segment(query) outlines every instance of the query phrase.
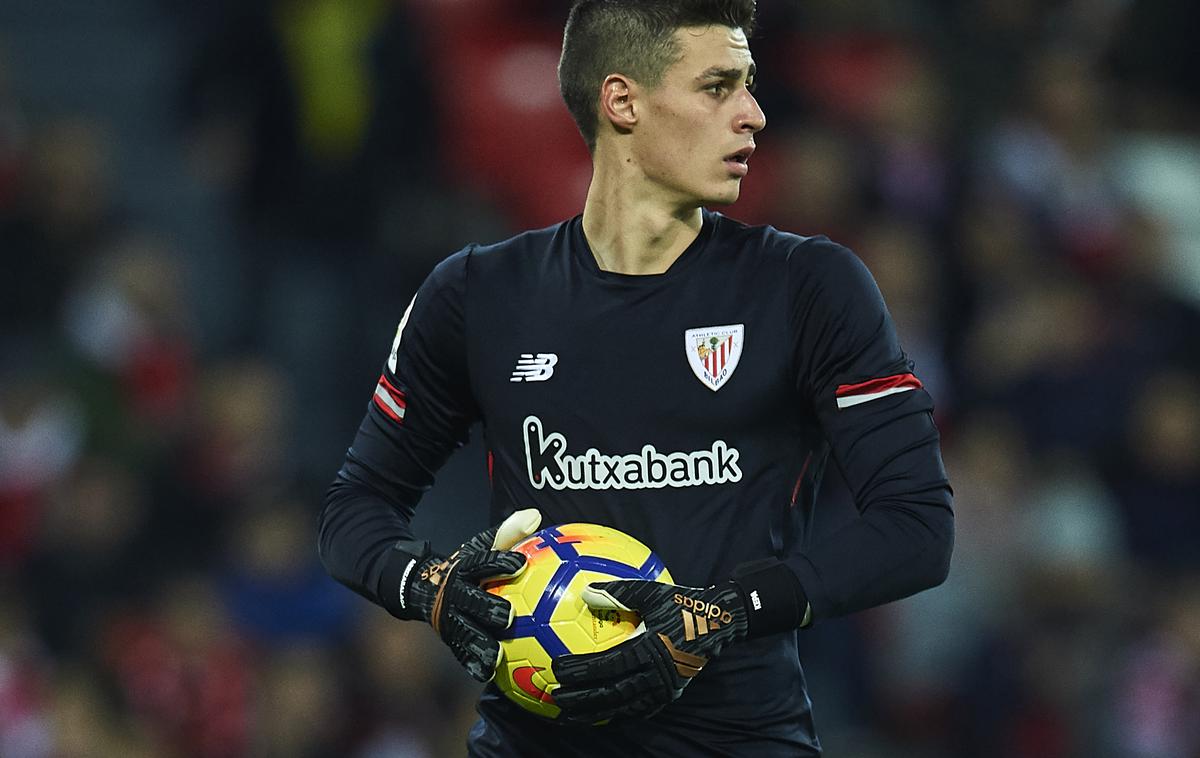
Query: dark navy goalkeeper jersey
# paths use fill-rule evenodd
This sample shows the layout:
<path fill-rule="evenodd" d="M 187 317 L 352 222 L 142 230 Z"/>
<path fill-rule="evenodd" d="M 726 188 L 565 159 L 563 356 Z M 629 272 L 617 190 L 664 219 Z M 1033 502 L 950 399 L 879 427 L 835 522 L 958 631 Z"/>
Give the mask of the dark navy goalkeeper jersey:
<path fill-rule="evenodd" d="M 823 237 L 802 237 L 704 212 L 702 231 L 665 274 L 639 276 L 600 271 L 582 232 L 581 217 L 494 245 L 468 247 L 439 264 L 408 307 L 363 423 L 328 498 L 321 524 L 321 554 L 335 578 L 382 605 L 398 587 L 380 586 L 391 543 L 412 537 L 408 525 L 416 503 L 446 459 L 479 421 L 489 453 L 492 523 L 521 508 L 540 508 L 544 525 L 586 521 L 619 528 L 653 547 L 678 583 L 701 587 L 725 581 L 741 563 L 774 555 L 795 571 L 817 621 L 904 597 L 944 579 L 952 537 L 951 499 L 928 396 L 903 353 L 875 281 L 855 254 Z M 732 644 L 694 679 L 680 699 L 652 718 L 592 727 L 562 727 L 521 711 L 488 686 L 480 705 L 481 722 L 472 733 L 472 750 L 479 755 L 595 755 L 596 741 L 625 755 L 815 755 L 817 746 L 794 631 Z M 852 490 L 861 518 L 816 543 L 808 539 L 818 484 L 831 453 Z"/>

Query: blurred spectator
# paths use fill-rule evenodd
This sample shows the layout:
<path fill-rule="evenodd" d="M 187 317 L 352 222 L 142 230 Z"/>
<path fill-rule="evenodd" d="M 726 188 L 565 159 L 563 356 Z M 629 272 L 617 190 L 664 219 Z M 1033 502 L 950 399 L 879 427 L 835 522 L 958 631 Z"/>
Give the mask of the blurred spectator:
<path fill-rule="evenodd" d="M 237 192 L 246 219 L 255 225 L 304 236 L 360 238 L 373 232 L 375 210 L 391 188 L 426 181 L 434 175 L 430 117 L 431 84 L 418 59 L 423 48 L 403 4 L 372 0 L 350 3 L 327 0 L 281 0 L 263 3 L 215 5 L 204 13 L 201 41 L 187 76 L 184 109 L 198 169 Z"/>
<path fill-rule="evenodd" d="M 129 722 L 117 710 L 109 693 L 101 684 L 102 678 L 94 671 L 86 667 L 68 667 L 56 676 L 52 686 L 50 711 L 54 745 L 49 755 L 55 758 L 89 758 L 100 755 L 118 755 L 133 758 L 175 758 L 182 755 L 160 740 L 152 729 L 137 721 Z"/>
<path fill-rule="evenodd" d="M 1183 758 L 1200 754 L 1200 723 L 1195 716 L 1200 710 L 1200 575 L 1193 575 L 1178 584 L 1156 588 L 1160 601 L 1155 609 L 1155 622 L 1128 650 L 1118 669 L 1122 686 L 1116 689 L 1114 699 L 1112 736 L 1120 753 L 1137 758 Z"/>
<path fill-rule="evenodd" d="M 221 583 L 222 595 L 233 621 L 245 636 L 262 648 L 276 648 L 295 642 L 329 645 L 344 641 L 360 607 L 352 594 L 347 593 L 327 575 L 312 549 L 311 516 L 303 500 L 297 493 L 259 496 L 263 502 L 252 502 L 235 520 L 229 534 L 231 563 Z"/>
<path fill-rule="evenodd" d="M 292 407 L 288 382 L 275 366 L 255 356 L 240 359 L 230 358 L 204 366 L 188 399 L 188 423 L 178 443 L 156 450 L 146 464 L 152 481 L 154 503 L 150 527 L 156 538 L 153 550 L 160 564 L 179 570 L 217 569 L 217 557 L 230 518 L 258 491 L 275 487 L 291 466 L 284 448 L 289 438 L 287 409 Z"/>
<path fill-rule="evenodd" d="M 257 688 L 253 735 L 248 753 L 265 758 L 334 758 L 345 754 L 339 745 L 343 720 L 346 714 L 345 702 L 341 692 L 339 672 L 329 652 L 320 648 L 308 647 L 285 647 L 267 657 Z"/>
<path fill-rule="evenodd" d="M 125 231 L 78 269 L 64 308 L 64 327 L 78 356 L 83 358 L 91 372 L 105 379 L 122 405 L 121 429 L 101 428 L 96 432 L 132 447 L 158 445 L 179 435 L 192 386 L 194 369 L 190 314 L 177 255 L 158 240 L 148 235 Z M 103 410 L 94 407 L 93 416 L 103 416 Z"/>
<path fill-rule="evenodd" d="M 1187 299 L 1193 308 L 1200 306 L 1200 215 L 1195 213 L 1195 199 L 1200 192 L 1200 140 L 1177 134 L 1142 133 L 1125 136 L 1117 160 L 1117 175 L 1122 183 L 1121 188 L 1136 218 L 1127 220 L 1130 248 L 1135 252 L 1153 252 L 1153 279 L 1157 280 L 1158 288 L 1173 299 Z M 1144 238 L 1138 234 L 1149 232 Z"/>
<path fill-rule="evenodd" d="M 887 653 L 880 655 L 872 679 L 878 682 L 877 700 L 883 713 L 882 721 L 896 740 L 921 747 L 950 749 L 965 729 L 964 722 L 973 699 L 982 696 L 970 683 L 981 642 L 993 635 L 1005 640 L 1020 623 L 1021 559 L 1023 535 L 1018 525 L 1032 492 L 1032 464 L 1021 431 L 995 410 L 977 412 L 959 421 L 945 460 L 956 492 L 956 548 L 948 581 L 941 587 L 881 611 L 887 623 L 881 627 L 879 645 Z"/>
<path fill-rule="evenodd" d="M 1120 115 L 1132 126 L 1163 132 L 1194 131 L 1200 114 L 1200 55 L 1188 31 L 1195 28 L 1200 20 L 1200 10 L 1193 4 L 1158 3 L 1151 0 L 1135 0 L 1121 4 L 1122 12 L 1115 25 L 1115 36 L 1107 54 L 1110 66 L 1122 82 L 1122 101 L 1127 104 Z"/>
<path fill-rule="evenodd" d="M 953 414 L 954 397 L 949 375 L 949 363 L 946 351 L 947 336 L 942 326 L 945 322 L 945 305 L 941 293 L 946 289 L 945 276 L 935 240 L 916 223 L 893 216 L 868 225 L 861 237 L 860 254 L 871 270 L 894 318 L 897 331 L 907 354 L 920 368 L 921 381 L 936 400 L 936 412 L 944 417 Z"/>
<path fill-rule="evenodd" d="M 989 168 L 1001 185 L 1015 194 L 1046 229 L 1056 251 L 1081 273 L 1088 274 L 1105 266 L 1120 241 L 1118 227 L 1123 202 L 1116 184 L 1109 102 L 1101 82 L 1089 71 L 1090 61 L 1071 49 L 1053 49 L 1035 58 L 1027 75 L 1030 90 L 1025 111 L 998 128 L 987 144 Z"/>
<path fill-rule="evenodd" d="M 104 662 L 131 711 L 183 758 L 229 758 L 246 755 L 249 746 L 253 675 L 250 651 L 228 623 L 211 584 L 200 578 L 182 578 L 164 582 L 154 614 L 131 613 L 111 622 L 104 637 Z"/>
<path fill-rule="evenodd" d="M 0 219 L 6 216 L 17 194 L 28 148 L 29 130 L 23 110 L 13 94 L 7 68 L 7 55 L 4 49 L 0 47 Z"/>
<path fill-rule="evenodd" d="M 1195 534 L 1200 534 L 1200 442 L 1200 378 L 1190 373 L 1163 369 L 1147 379 L 1124 415 L 1124 443 L 1115 449 L 1115 459 L 1108 469 L 1108 477 L 1121 502 L 1125 528 L 1131 548 L 1143 565 L 1170 570 L 1200 568 L 1200 552 Z"/>
<path fill-rule="evenodd" d="M 381 758 L 394 755 L 419 757 L 461 754 L 465 746 L 466 731 L 474 720 L 472 698 L 478 693 L 475 684 L 447 675 L 457 664 L 437 640 L 420 628 L 398 623 L 382 609 L 373 608 L 365 613 L 354 651 L 354 727 L 357 758 Z M 447 723 L 448 729 L 433 732 L 426 727 L 432 723 Z M 464 710 L 470 720 L 463 723 Z M 450 723 L 457 724 L 457 729 L 449 728 Z"/>
<path fill-rule="evenodd" d="M 1123 532 L 1118 504 L 1101 479 L 1082 456 L 1070 453 L 1060 453 L 1042 459 L 1027 506 L 1014 526 L 1028 570 L 1058 574 L 1064 580 L 1076 579 L 1099 593 L 1114 580 L 1109 574 L 1123 569 L 1126 556 Z"/>
<path fill-rule="evenodd" d="M 0 753 L 9 758 L 51 758 L 53 747 L 53 734 L 47 707 L 47 662 L 20 596 L 0 584 Z"/>
<path fill-rule="evenodd" d="M 881 94 L 867 118 L 875 155 L 871 161 L 874 187 L 884 208 L 904 215 L 932 230 L 943 228 L 952 208 L 952 192 L 956 178 L 950 152 L 951 123 L 952 115 L 942 79 L 937 70 L 924 59 L 915 56 L 907 65 L 894 72 L 890 87 Z"/>
<path fill-rule="evenodd" d="M 833 130 L 810 126 L 780 136 L 775 152 L 779 162 L 779 185 L 787 189 L 777 195 L 769 213 L 779 219 L 780 227 L 806 234 L 821 233 L 853 246 L 857 241 L 854 234 L 859 223 L 858 210 L 864 191 L 861 186 L 864 155 L 859 147 L 847 137 Z"/>
<path fill-rule="evenodd" d="M 0 369 L 0 528 L 0 568 L 20 563 L 32 546 L 38 521 L 50 489 L 72 468 L 82 451 L 87 432 L 82 403 L 66 386 L 50 361 L 41 357 L 43 350 L 27 350 L 15 343 L 9 343 L 4 361 L 11 364 Z"/>
<path fill-rule="evenodd" d="M 963 358 L 964 377 L 979 400 L 1003 404 L 1022 425 L 1030 444 L 1041 451 L 1065 448 L 1097 455 L 1119 427 L 1120 419 L 1106 409 L 1121 407 L 1129 385 L 1119 364 L 1105 374 L 1102 381 L 1095 381 L 1096 369 L 1114 349 L 1112 331 L 1095 293 L 1065 274 L 1052 275 L 1053 268 L 1045 272 L 1041 282 L 1024 284 L 1025 290 L 979 314 L 974 323 L 975 333 L 967 335 Z"/>
<path fill-rule="evenodd" d="M 1110 321 L 1122 354 L 1128 357 L 1128 362 L 1139 367 L 1138 372 L 1143 377 L 1157 366 L 1169 365 L 1200 371 L 1200 301 L 1186 299 L 1180 287 L 1169 284 L 1167 280 L 1172 274 L 1167 250 L 1169 233 L 1162 221 L 1135 212 L 1126 217 L 1123 231 L 1125 238 L 1121 255 L 1099 294 L 1116 314 Z"/>
<path fill-rule="evenodd" d="M 291 397 L 287 396 L 288 382 L 272 365 L 256 357 L 208 366 L 198 384 L 198 404 L 193 447 L 183 464 L 193 467 L 183 473 L 195 489 L 196 494 L 210 506 L 228 506 L 233 498 L 262 486 L 274 483 L 287 467 L 285 445 Z"/>
<path fill-rule="evenodd" d="M 114 460 L 94 457 L 83 459 L 53 492 L 41 517 L 38 544 L 26 562 L 26 587 L 41 639 L 57 654 L 96 653 L 99 631 L 118 613 L 148 592 L 154 566 L 146 561 L 146 507 L 141 484 L 131 471 Z"/>
<path fill-rule="evenodd" d="M 31 334 L 46 340 L 74 273 L 86 262 L 90 253 L 112 235 L 117 222 L 111 194 L 110 151 L 107 134 L 98 124 L 79 118 L 59 121 L 33 132 L 25 175 L 7 213 L 0 213 L 0 235 L 4 248 L 5 276 L 0 278 L 0 325 L 7 334 Z"/>

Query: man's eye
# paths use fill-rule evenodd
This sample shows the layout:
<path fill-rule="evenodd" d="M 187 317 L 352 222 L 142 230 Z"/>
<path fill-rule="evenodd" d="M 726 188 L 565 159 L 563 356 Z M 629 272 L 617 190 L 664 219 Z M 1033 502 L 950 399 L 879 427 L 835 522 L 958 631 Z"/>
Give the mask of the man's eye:
<path fill-rule="evenodd" d="M 727 90 L 725 83 L 715 83 L 710 85 L 706 88 L 708 91 L 716 96 L 723 96 Z"/>
<path fill-rule="evenodd" d="M 758 85 L 757 81 L 752 78 L 747 81 L 746 86 L 748 91 L 753 94 L 756 90 Z"/>

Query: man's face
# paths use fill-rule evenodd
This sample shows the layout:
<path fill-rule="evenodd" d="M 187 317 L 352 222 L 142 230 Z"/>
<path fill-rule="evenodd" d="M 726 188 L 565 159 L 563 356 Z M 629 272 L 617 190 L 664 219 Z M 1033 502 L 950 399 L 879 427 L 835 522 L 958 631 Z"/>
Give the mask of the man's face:
<path fill-rule="evenodd" d="M 634 131 L 633 148 L 637 162 L 650 180 L 683 204 L 727 204 L 738 200 L 741 180 L 748 171 L 747 159 L 754 146 L 753 135 L 765 126 L 765 116 L 748 88 L 753 86 L 755 68 L 744 31 L 715 24 L 708 27 L 685 27 L 674 32 L 683 56 L 667 70 L 659 87 L 642 92 L 638 127 Z"/>

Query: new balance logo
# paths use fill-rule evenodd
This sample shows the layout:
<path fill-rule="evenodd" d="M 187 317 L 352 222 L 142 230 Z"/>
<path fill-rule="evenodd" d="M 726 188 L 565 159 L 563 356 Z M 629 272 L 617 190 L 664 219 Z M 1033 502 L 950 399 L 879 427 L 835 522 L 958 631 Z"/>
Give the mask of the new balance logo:
<path fill-rule="evenodd" d="M 720 628 L 722 624 L 728 624 L 732 622 L 732 616 L 728 611 L 723 611 L 719 606 L 676 593 L 673 597 L 675 603 L 682 606 L 681 613 L 684 630 L 684 641 L 691 641 L 696 639 Z"/>
<path fill-rule="evenodd" d="M 519 358 L 514 371 L 510 379 L 511 382 L 535 382 L 546 381 L 553 375 L 555 367 L 558 361 L 558 356 L 553 353 L 539 353 L 535 354 L 523 353 Z"/>

